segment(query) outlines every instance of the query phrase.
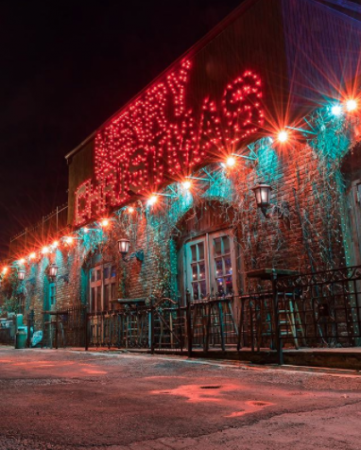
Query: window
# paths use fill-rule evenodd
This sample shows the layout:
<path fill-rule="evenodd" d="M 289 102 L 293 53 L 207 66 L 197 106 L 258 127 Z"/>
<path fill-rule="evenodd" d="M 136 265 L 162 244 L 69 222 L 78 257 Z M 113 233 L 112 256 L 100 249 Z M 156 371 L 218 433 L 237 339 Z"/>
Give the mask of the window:
<path fill-rule="evenodd" d="M 186 287 L 191 292 L 191 296 L 194 301 L 200 300 L 210 295 L 215 296 L 232 295 L 237 292 L 235 278 L 235 255 L 233 245 L 233 240 L 230 231 L 225 231 L 206 235 L 185 244 L 185 273 Z"/>
<path fill-rule="evenodd" d="M 55 283 L 50 283 L 49 286 L 49 305 L 51 309 L 55 304 L 56 298 L 56 290 Z"/>
<path fill-rule="evenodd" d="M 89 303 L 90 311 L 94 312 L 105 311 L 112 309 L 111 301 L 116 300 L 117 296 L 116 265 L 104 264 L 91 269 L 90 278 L 90 301 Z"/>

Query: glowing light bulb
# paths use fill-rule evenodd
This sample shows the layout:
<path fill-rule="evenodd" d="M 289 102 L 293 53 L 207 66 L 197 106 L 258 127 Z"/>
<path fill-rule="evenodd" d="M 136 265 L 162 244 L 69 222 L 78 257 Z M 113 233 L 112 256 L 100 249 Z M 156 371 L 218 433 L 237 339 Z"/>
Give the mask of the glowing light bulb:
<path fill-rule="evenodd" d="M 2 271 L 3 274 L 5 275 L 8 271 L 8 267 L 5 266 Z"/>
<path fill-rule="evenodd" d="M 109 225 L 109 220 L 107 219 L 103 219 L 101 222 L 101 226 L 104 228 L 108 227 Z"/>
<path fill-rule="evenodd" d="M 278 133 L 278 141 L 282 143 L 285 143 L 288 139 L 288 135 L 287 131 L 283 130 Z"/>
<path fill-rule="evenodd" d="M 346 108 L 348 112 L 351 112 L 356 110 L 357 108 L 357 101 L 353 99 L 349 99 L 346 103 Z"/>
<path fill-rule="evenodd" d="M 228 157 L 226 161 L 226 166 L 229 167 L 233 167 L 236 163 L 236 161 L 234 157 Z"/>
<path fill-rule="evenodd" d="M 69 245 L 71 245 L 73 242 L 73 237 L 69 236 L 65 238 L 65 242 Z"/>
<path fill-rule="evenodd" d="M 331 109 L 332 114 L 336 116 L 340 116 L 342 113 L 342 109 L 341 105 L 335 104 L 337 105 L 334 105 Z"/>
<path fill-rule="evenodd" d="M 127 210 L 128 213 L 130 214 L 134 213 L 135 209 L 132 207 L 128 207 Z"/>
<path fill-rule="evenodd" d="M 36 253 L 34 252 L 32 252 L 29 256 L 30 259 L 32 260 L 36 258 Z"/>
<path fill-rule="evenodd" d="M 147 204 L 150 206 L 152 206 L 157 202 L 158 198 L 156 195 L 153 195 L 148 199 Z"/>
<path fill-rule="evenodd" d="M 84 233 L 88 233 L 89 230 L 88 227 L 83 227 L 82 229 Z"/>
<path fill-rule="evenodd" d="M 187 180 L 186 180 L 182 183 L 182 187 L 186 190 L 189 190 L 192 186 L 192 185 L 191 181 Z"/>
<path fill-rule="evenodd" d="M 59 246 L 59 242 L 58 241 L 54 241 L 52 244 L 52 246 L 54 249 L 58 247 Z"/>
<path fill-rule="evenodd" d="M 19 261 L 20 264 L 25 264 L 26 260 L 23 258 L 22 257 Z"/>
<path fill-rule="evenodd" d="M 45 246 L 43 247 L 41 252 L 43 253 L 41 254 L 45 254 L 44 255 L 49 253 L 49 247 Z"/>

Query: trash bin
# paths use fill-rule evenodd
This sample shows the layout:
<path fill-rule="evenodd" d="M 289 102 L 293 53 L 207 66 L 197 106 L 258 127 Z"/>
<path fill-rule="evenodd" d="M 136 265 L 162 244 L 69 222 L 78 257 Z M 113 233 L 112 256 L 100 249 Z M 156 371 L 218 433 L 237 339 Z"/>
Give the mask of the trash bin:
<path fill-rule="evenodd" d="M 19 329 L 16 334 L 15 349 L 24 349 L 26 346 L 27 334 L 25 330 L 23 329 Z"/>

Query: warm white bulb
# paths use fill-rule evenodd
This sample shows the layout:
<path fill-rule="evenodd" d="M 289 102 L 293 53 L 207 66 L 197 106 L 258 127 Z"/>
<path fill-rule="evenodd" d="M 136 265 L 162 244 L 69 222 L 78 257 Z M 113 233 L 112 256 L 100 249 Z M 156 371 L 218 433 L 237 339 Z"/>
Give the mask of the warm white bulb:
<path fill-rule="evenodd" d="M 351 99 L 346 102 L 346 108 L 348 112 L 351 112 L 357 109 L 357 104 L 356 100 L 352 99 Z"/>
<path fill-rule="evenodd" d="M 192 184 L 189 180 L 187 180 L 183 182 L 182 185 L 185 190 L 189 190 L 191 188 Z"/>
<path fill-rule="evenodd" d="M 226 161 L 226 165 L 229 167 L 233 167 L 235 165 L 236 161 L 234 157 L 228 157 Z"/>
<path fill-rule="evenodd" d="M 278 141 L 282 143 L 286 142 L 288 139 L 288 134 L 287 132 L 283 130 L 278 133 Z"/>
<path fill-rule="evenodd" d="M 156 195 L 152 195 L 148 200 L 148 202 L 147 202 L 149 206 L 150 206 L 154 205 L 157 201 L 157 197 Z"/>

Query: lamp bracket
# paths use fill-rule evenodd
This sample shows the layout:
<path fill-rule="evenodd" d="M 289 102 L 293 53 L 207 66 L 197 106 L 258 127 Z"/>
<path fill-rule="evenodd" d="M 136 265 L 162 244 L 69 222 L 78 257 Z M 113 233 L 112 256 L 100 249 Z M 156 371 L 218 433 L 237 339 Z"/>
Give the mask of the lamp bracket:
<path fill-rule="evenodd" d="M 67 273 L 68 274 L 61 275 L 57 277 L 54 277 L 59 281 L 63 280 L 64 282 L 69 283 L 69 274 Z"/>
<path fill-rule="evenodd" d="M 131 259 L 136 258 L 138 261 L 143 262 L 144 260 L 144 251 L 141 249 L 134 252 L 128 257 L 127 258 L 124 254 L 123 257 L 123 261 L 125 262 L 129 262 Z"/>
<path fill-rule="evenodd" d="M 282 202 L 281 205 L 275 204 L 277 205 L 270 205 L 269 208 L 271 209 L 269 213 L 267 210 L 268 208 L 264 206 L 260 207 L 261 211 L 266 219 L 268 219 L 276 215 L 280 219 L 284 221 L 288 228 L 290 228 L 290 206 L 288 202 Z"/>

